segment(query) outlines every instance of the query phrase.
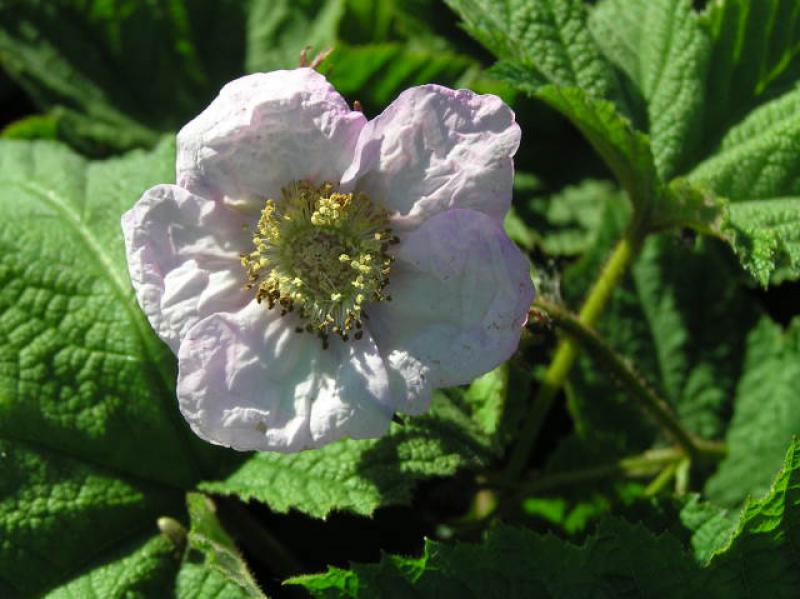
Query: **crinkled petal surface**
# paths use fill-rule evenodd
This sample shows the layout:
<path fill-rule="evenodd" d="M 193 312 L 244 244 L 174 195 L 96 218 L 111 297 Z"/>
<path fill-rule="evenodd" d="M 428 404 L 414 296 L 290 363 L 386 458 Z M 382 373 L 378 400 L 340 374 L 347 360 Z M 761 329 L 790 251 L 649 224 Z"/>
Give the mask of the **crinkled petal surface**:
<path fill-rule="evenodd" d="M 368 335 L 357 341 L 344 342 L 332 338 L 328 349 L 323 349 L 319 337 L 294 331 L 297 321 L 290 315 L 281 318 L 278 313 L 254 302 L 237 314 L 213 315 L 196 324 L 182 341 L 179 354 L 178 398 L 182 413 L 197 434 L 208 441 L 242 450 L 267 450 L 288 452 L 321 446 L 343 437 L 374 438 L 385 434 L 395 408 L 389 389 L 387 370 L 372 338 Z"/>
<path fill-rule="evenodd" d="M 344 175 L 343 185 L 366 193 L 376 201 L 381 202 L 394 214 L 393 222 L 400 226 L 413 227 L 435 214 L 453 208 L 468 208 L 480 211 L 500 222 L 509 208 L 513 181 L 513 156 L 519 146 L 520 132 L 513 113 L 501 99 L 492 95 L 479 95 L 467 90 L 453 90 L 435 85 L 426 85 L 406 90 L 380 115 L 366 125 L 360 135 L 353 164 Z"/>
<path fill-rule="evenodd" d="M 279 199 L 281 187 L 304 178 L 319 184 L 325 181 L 338 182 L 352 160 L 356 141 L 367 119 L 359 112 L 353 111 L 322 75 L 311 69 L 302 68 L 249 75 L 228 83 L 209 107 L 178 133 L 177 184 L 205 197 L 219 198 L 252 212 L 260 211 L 266 198 Z"/>
<path fill-rule="evenodd" d="M 129 271 L 138 301 L 158 335 L 177 353 L 181 338 L 192 325 L 210 314 L 241 309 L 252 299 L 252 294 L 243 290 L 244 276 L 238 253 L 247 249 L 248 236 L 243 227 L 250 224 L 237 211 L 227 208 L 223 204 L 202 198 L 174 185 L 159 185 L 147 191 L 131 210 L 123 215 L 122 221 Z"/>
<path fill-rule="evenodd" d="M 389 367 L 393 392 L 408 401 L 397 408 L 412 414 L 426 409 L 431 388 L 464 384 L 487 372 L 509 358 L 516 349 L 533 295 L 527 260 L 491 217 L 473 210 L 451 210 L 434 216 L 403 237 L 397 252 L 389 289 L 393 301 L 369 306 L 368 325 Z"/>

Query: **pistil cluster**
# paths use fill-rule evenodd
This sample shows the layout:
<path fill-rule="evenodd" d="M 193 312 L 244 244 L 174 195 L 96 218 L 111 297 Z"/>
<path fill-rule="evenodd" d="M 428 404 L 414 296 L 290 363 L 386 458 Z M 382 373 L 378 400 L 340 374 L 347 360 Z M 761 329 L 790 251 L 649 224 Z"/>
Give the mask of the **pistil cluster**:
<path fill-rule="evenodd" d="M 279 308 L 282 316 L 294 311 L 307 323 L 295 330 L 318 334 L 326 347 L 329 334 L 335 334 L 347 341 L 351 335 L 361 339 L 366 303 L 391 300 L 386 292 L 393 259 L 388 250 L 397 240 L 388 226 L 388 213 L 362 193 L 338 193 L 330 182 L 317 186 L 303 180 L 283 188 L 281 200 L 266 199 L 252 239 L 254 250 L 241 256 L 248 278 L 247 287 L 255 290 L 257 301 L 272 309 Z"/>

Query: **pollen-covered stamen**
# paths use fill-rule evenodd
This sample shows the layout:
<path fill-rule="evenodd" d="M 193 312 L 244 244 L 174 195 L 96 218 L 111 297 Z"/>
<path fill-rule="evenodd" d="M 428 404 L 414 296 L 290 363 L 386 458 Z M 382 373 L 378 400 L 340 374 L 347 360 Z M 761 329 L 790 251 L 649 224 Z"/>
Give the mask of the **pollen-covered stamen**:
<path fill-rule="evenodd" d="M 254 251 L 241 257 L 248 274 L 248 287 L 256 290 L 256 298 L 270 309 L 280 307 L 282 315 L 295 310 L 308 323 L 303 330 L 317 333 L 326 345 L 327 336 L 332 333 L 347 339 L 351 333 L 360 339 L 364 303 L 389 300 L 385 292 L 393 260 L 387 250 L 396 240 L 388 226 L 388 215 L 384 209 L 376 205 L 364 194 L 347 194 L 335 192 L 332 184 L 326 183 L 318 187 L 306 182 L 297 182 L 283 189 L 281 201 L 267 199 L 253 237 Z"/>

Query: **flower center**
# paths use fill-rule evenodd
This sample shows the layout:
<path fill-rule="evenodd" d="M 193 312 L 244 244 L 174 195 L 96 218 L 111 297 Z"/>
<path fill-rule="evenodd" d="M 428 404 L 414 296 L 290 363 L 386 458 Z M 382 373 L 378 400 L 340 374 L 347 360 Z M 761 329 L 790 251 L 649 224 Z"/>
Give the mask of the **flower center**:
<path fill-rule="evenodd" d="M 355 338 L 361 338 L 362 320 L 367 317 L 363 309 L 365 303 L 391 300 L 385 292 L 393 259 L 388 253 L 389 246 L 397 241 L 388 225 L 388 213 L 363 194 L 345 194 L 336 192 L 329 182 L 317 187 L 303 180 L 283 188 L 281 202 L 267 198 L 253 237 L 254 251 L 242 255 L 242 263 L 248 274 L 248 289 L 255 289 L 258 303 L 266 302 L 268 309 L 280 307 L 282 316 L 295 310 L 307 323 L 305 327 L 298 327 L 297 332 L 307 331 L 319 335 L 326 347 L 328 334 L 338 334 L 346 341 L 353 330 Z"/>

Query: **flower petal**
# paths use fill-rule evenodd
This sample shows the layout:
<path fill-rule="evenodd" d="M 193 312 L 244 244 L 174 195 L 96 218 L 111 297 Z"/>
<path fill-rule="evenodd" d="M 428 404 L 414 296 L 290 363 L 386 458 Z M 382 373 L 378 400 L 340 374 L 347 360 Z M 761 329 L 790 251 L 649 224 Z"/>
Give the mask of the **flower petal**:
<path fill-rule="evenodd" d="M 369 306 L 367 323 L 392 374 L 394 390 L 406 388 L 408 403 L 398 409 L 414 414 L 424 405 L 432 388 L 464 384 L 504 362 L 516 349 L 534 292 L 526 259 L 491 217 L 472 210 L 452 210 L 435 216 L 401 238 L 391 275 L 389 289 L 393 300 Z"/>
<path fill-rule="evenodd" d="M 366 119 L 360 112 L 352 111 L 324 77 L 312 69 L 302 68 L 249 75 L 228 83 L 209 106 L 178 133 L 177 178 L 178 184 L 206 197 L 223 197 L 227 202 L 255 212 L 263 208 L 263 200 L 270 197 L 278 200 L 282 186 L 298 180 L 338 182 L 352 159 L 355 144 Z"/>
<path fill-rule="evenodd" d="M 159 185 L 145 192 L 132 209 L 123 215 L 122 221 L 129 271 L 138 301 L 156 332 L 177 353 L 182 335 L 198 320 L 212 313 L 240 309 L 252 299 L 252 294 L 244 290 L 245 274 L 239 259 L 240 252 L 247 249 L 248 238 L 241 215 L 215 202 L 202 198 L 174 185 Z"/>
<path fill-rule="evenodd" d="M 491 95 L 477 95 L 467 90 L 453 90 L 435 85 L 427 85 L 406 90 L 380 115 L 366 125 L 360 134 L 354 162 L 343 177 L 343 185 L 363 191 L 395 213 L 395 220 L 398 225 L 415 226 L 432 215 L 451 208 L 469 208 L 483 212 L 501 221 L 510 206 L 513 176 L 513 156 L 519 146 L 520 130 L 514 119 L 514 114 L 498 97 Z"/>
<path fill-rule="evenodd" d="M 381 436 L 387 429 L 394 410 L 394 403 L 389 392 L 388 376 L 374 341 L 367 335 L 357 342 L 331 339 L 329 349 L 323 349 L 320 339 L 313 335 L 295 332 L 295 326 L 301 324 L 291 316 L 280 317 L 278 313 L 254 302 L 239 313 L 211 316 L 197 323 L 186 335 L 179 352 L 178 397 L 182 413 L 197 434 L 208 441 L 236 449 L 290 452 L 321 446 L 343 437 L 370 438 Z"/>

